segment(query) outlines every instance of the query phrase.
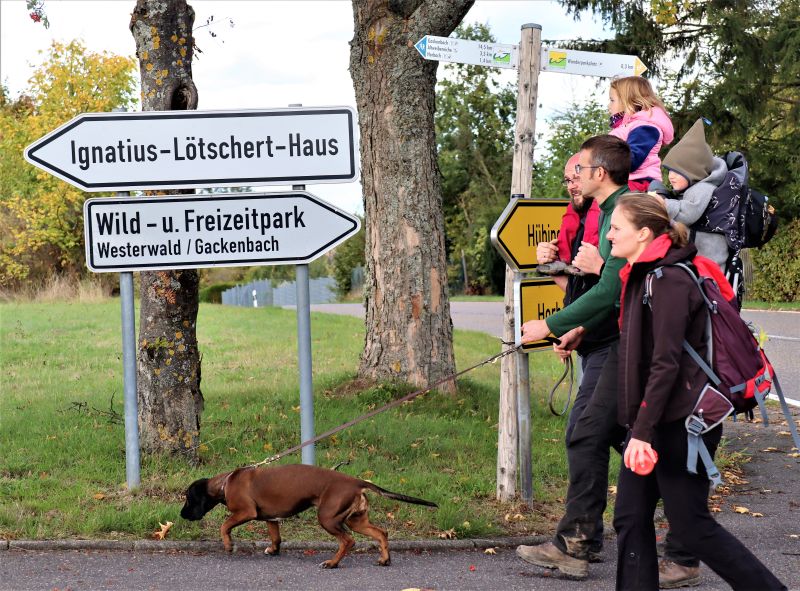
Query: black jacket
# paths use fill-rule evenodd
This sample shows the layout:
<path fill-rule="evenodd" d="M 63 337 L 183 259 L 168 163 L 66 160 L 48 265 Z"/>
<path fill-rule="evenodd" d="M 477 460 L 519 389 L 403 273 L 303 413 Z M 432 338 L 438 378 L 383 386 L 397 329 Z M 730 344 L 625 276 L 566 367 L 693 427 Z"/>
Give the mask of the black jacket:
<path fill-rule="evenodd" d="M 707 376 L 683 349 L 682 344 L 685 338 L 701 356 L 705 357 L 707 350 L 705 338 L 707 311 L 700 291 L 683 269 L 664 266 L 661 278 L 653 277 L 651 306 L 644 303 L 645 281 L 648 272 L 659 266 L 690 260 L 696 255 L 696 247 L 691 244 L 682 248 L 670 247 L 663 256 L 653 256 L 653 249 L 648 249 L 632 267 L 624 289 L 622 301 L 622 322 L 619 355 L 619 397 L 618 416 L 620 424 L 632 429 L 633 438 L 651 442 L 656 424 L 685 418 L 692 410 L 702 389 L 707 381 Z M 662 239 L 660 253 L 664 252 L 665 243 Z"/>

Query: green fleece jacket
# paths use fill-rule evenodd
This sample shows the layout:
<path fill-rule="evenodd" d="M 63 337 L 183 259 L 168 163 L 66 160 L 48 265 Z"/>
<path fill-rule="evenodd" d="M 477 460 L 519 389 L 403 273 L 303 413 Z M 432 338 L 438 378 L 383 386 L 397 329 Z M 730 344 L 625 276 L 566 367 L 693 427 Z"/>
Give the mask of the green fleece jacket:
<path fill-rule="evenodd" d="M 581 325 L 589 332 L 603 321 L 612 310 L 616 316 L 619 311 L 619 301 L 621 286 L 619 272 L 626 262 L 625 259 L 610 256 L 611 243 L 605 238 L 610 228 L 611 215 L 616 203 L 617 198 L 629 190 L 627 184 L 611 194 L 600 206 L 602 219 L 599 230 L 599 253 L 605 262 L 602 269 L 599 282 L 577 300 L 558 312 L 546 318 L 546 324 L 557 337 Z"/>

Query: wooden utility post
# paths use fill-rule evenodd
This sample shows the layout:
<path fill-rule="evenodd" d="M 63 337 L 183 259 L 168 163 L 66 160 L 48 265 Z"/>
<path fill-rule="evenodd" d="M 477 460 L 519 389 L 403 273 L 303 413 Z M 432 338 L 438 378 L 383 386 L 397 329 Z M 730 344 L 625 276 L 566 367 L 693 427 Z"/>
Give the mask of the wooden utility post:
<path fill-rule="evenodd" d="M 516 493 L 516 478 L 519 471 L 522 498 L 527 502 L 532 501 L 532 477 L 530 435 L 530 398 L 528 360 L 527 353 L 519 352 L 501 359 L 501 381 L 498 428 L 497 499 L 501 501 L 511 501 Z M 535 137 L 535 121 L 538 91 L 538 79 L 541 57 L 541 25 L 528 23 L 522 26 L 519 56 L 517 115 L 512 172 L 511 195 L 520 194 L 530 198 Z M 505 342 L 514 342 L 514 309 L 513 286 L 515 272 L 507 267 L 505 282 L 505 304 L 503 337 Z"/>

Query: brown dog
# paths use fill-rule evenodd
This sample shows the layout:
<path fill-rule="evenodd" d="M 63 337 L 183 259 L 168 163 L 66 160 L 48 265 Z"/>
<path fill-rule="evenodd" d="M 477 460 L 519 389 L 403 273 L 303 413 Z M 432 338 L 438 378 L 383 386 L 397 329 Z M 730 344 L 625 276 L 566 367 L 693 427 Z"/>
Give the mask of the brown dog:
<path fill-rule="evenodd" d="M 387 532 L 369 522 L 368 515 L 368 502 L 364 492 L 371 490 L 385 497 L 409 503 L 437 507 L 435 503 L 385 490 L 371 483 L 331 470 L 305 465 L 293 464 L 269 468 L 248 467 L 221 474 L 209 479 L 200 479 L 191 484 L 186 492 L 186 501 L 181 511 L 181 517 L 190 520 L 199 520 L 219 503 L 226 505 L 231 514 L 221 526 L 221 534 L 225 550 L 230 552 L 232 548 L 230 532 L 235 527 L 252 520 L 267 521 L 271 546 L 265 553 L 272 555 L 279 555 L 281 540 L 277 519 L 293 516 L 313 506 L 317 506 L 319 524 L 339 540 L 339 549 L 333 558 L 322 563 L 324 568 L 335 568 L 355 543 L 347 528 L 373 538 L 379 543 L 381 555 L 378 565 L 386 566 L 390 564 Z"/>

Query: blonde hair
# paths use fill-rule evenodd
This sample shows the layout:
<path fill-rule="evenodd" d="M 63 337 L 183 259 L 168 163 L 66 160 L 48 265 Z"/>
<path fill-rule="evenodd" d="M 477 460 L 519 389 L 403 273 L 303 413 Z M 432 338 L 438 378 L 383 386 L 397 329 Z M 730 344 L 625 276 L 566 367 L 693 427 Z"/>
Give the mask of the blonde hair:
<path fill-rule="evenodd" d="M 689 241 L 689 229 L 682 223 L 670 220 L 664 201 L 659 197 L 648 193 L 634 192 L 625 194 L 618 199 L 615 208 L 619 208 L 636 229 L 649 228 L 655 237 L 665 234 L 668 234 L 673 244 L 678 247 L 686 246 Z"/>
<path fill-rule="evenodd" d="M 665 108 L 663 103 L 655 93 L 652 88 L 648 80 L 639 76 L 628 76 L 630 77 L 619 78 L 612 81 L 610 87 L 616 91 L 620 103 L 623 108 L 624 112 L 635 112 L 645 110 L 649 110 L 655 107 Z"/>

